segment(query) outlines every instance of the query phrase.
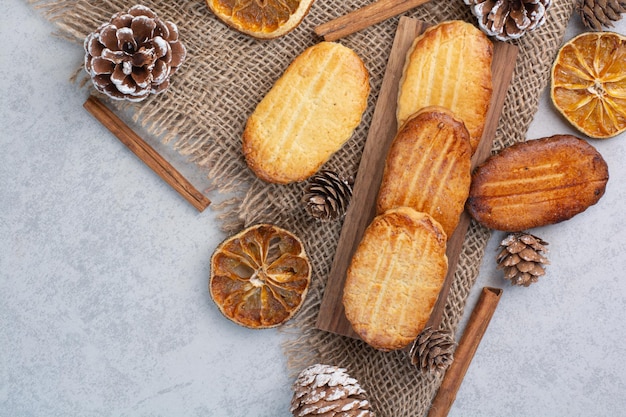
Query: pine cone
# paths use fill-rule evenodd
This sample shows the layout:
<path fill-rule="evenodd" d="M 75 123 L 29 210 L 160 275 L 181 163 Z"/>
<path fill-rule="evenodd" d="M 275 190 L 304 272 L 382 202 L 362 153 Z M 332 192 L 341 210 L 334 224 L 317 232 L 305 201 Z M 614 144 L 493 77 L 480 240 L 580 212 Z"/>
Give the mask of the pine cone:
<path fill-rule="evenodd" d="M 313 176 L 305 188 L 304 192 L 303 201 L 306 205 L 307 212 L 315 218 L 326 221 L 336 219 L 344 215 L 346 211 L 352 196 L 352 187 L 353 181 L 350 179 L 346 179 L 335 172 L 328 170 L 322 170 Z"/>
<path fill-rule="evenodd" d="M 546 12 L 551 3 L 551 0 L 463 0 L 467 5 L 471 6 L 471 11 L 478 19 L 479 26 L 487 35 L 492 36 L 499 40 L 504 41 L 519 38 L 527 32 L 535 29 L 544 23 L 546 16 Z"/>
<path fill-rule="evenodd" d="M 89 74 L 96 89 L 114 99 L 124 99 L 132 101 L 141 101 L 151 93 L 159 93 L 168 89 L 170 77 L 184 61 L 186 56 L 186 49 L 179 39 L 177 26 L 173 23 L 159 19 L 155 13 L 145 6 L 135 5 L 126 12 L 119 12 L 112 16 L 109 22 L 102 24 L 98 29 L 87 36 L 84 42 L 85 56 L 85 69 Z"/>
<path fill-rule="evenodd" d="M 452 362 L 454 350 L 456 345 L 451 333 L 445 330 L 435 330 L 431 327 L 426 327 L 418 336 L 413 343 L 410 352 L 411 363 L 418 366 L 423 373 L 438 374 L 444 372 Z"/>
<path fill-rule="evenodd" d="M 613 27 L 612 22 L 617 21 L 621 19 L 621 14 L 626 12 L 626 0 L 579 0 L 577 4 L 577 10 L 584 25 L 590 29 L 597 31 L 602 31 L 602 27 Z"/>
<path fill-rule="evenodd" d="M 330 365 L 316 364 L 305 369 L 300 373 L 293 386 L 294 393 L 292 398 L 290 410 L 295 417 L 317 416 L 332 417 L 336 416 L 349 417 L 353 416 L 364 417 L 373 417 L 374 413 L 370 409 L 370 404 L 366 397 L 366 393 L 360 386 L 356 379 L 352 378 L 347 374 L 345 369 Z"/>
<path fill-rule="evenodd" d="M 537 237 L 531 234 L 522 232 L 516 232 L 508 235 L 500 244 L 500 252 L 496 258 L 498 265 L 498 269 L 504 269 L 504 278 L 511 280 L 511 284 L 515 285 L 528 287 L 532 283 L 537 282 L 539 277 L 544 275 L 545 271 L 543 266 L 550 263 L 542 254 L 546 253 L 548 243 Z"/>

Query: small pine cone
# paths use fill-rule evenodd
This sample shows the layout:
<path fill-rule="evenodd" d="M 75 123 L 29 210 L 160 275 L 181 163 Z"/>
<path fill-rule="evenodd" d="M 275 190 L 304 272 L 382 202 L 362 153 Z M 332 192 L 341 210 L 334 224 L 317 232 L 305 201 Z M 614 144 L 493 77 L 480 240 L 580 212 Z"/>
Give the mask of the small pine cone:
<path fill-rule="evenodd" d="M 551 0 L 464 0 L 465 3 L 470 6 L 473 14 L 477 17 L 479 26 L 487 35 L 492 36 L 499 40 L 504 41 L 519 38 L 527 32 L 535 29 L 540 26 L 545 22 L 547 10 L 551 4 Z"/>
<path fill-rule="evenodd" d="M 353 180 L 344 178 L 335 172 L 328 170 L 322 170 L 313 176 L 309 181 L 304 191 L 303 202 L 306 206 L 307 212 L 313 217 L 325 221 L 337 219 L 344 215 L 346 211 L 352 196 L 352 190 Z"/>
<path fill-rule="evenodd" d="M 374 413 L 370 409 L 370 404 L 366 397 L 366 393 L 360 386 L 356 379 L 349 376 L 344 368 L 321 364 L 316 364 L 305 369 L 300 373 L 293 386 L 294 393 L 292 398 L 290 412 L 296 417 L 318 416 L 331 417 L 373 417 Z"/>
<path fill-rule="evenodd" d="M 527 287 L 531 284 L 538 281 L 539 277 L 545 274 L 544 266 L 549 264 L 548 259 L 543 256 L 547 251 L 547 247 L 548 243 L 537 237 L 531 234 L 522 232 L 515 232 L 510 234 L 500 243 L 499 252 L 496 258 L 498 265 L 498 269 L 504 269 L 504 278 L 510 280 L 512 285 L 524 286 Z"/>
<path fill-rule="evenodd" d="M 418 336 L 413 343 L 409 354 L 411 359 L 411 363 L 418 366 L 422 373 L 433 374 L 439 374 L 444 372 L 453 361 L 453 354 L 456 345 L 451 333 L 446 330 L 435 330 L 431 327 L 426 327 Z"/>
<path fill-rule="evenodd" d="M 97 90 L 114 99 L 134 101 L 141 101 L 152 93 L 156 94 L 165 91 L 169 85 L 170 77 L 184 61 L 186 56 L 186 49 L 179 39 L 177 26 L 173 23 L 159 19 L 153 11 L 143 5 L 132 6 L 127 12 L 119 12 L 112 16 L 109 22 L 102 24 L 98 29 L 87 36 L 84 42 L 85 56 L 84 66 Z"/>
<path fill-rule="evenodd" d="M 578 0 L 577 7 L 577 11 L 581 18 L 583 24 L 590 29 L 596 31 L 602 31 L 603 26 L 608 28 L 613 27 L 613 22 L 620 20 L 622 16 L 621 15 L 626 12 L 626 0 Z"/>

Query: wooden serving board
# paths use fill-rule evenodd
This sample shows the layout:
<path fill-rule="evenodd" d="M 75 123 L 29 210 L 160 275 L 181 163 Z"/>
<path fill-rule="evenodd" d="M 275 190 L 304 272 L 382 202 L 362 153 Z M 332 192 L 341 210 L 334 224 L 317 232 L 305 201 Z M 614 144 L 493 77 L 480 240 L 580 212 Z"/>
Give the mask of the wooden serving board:
<path fill-rule="evenodd" d="M 395 136 L 397 130 L 396 113 L 396 100 L 406 55 L 415 38 L 427 27 L 424 23 L 411 18 L 401 17 L 398 26 L 357 175 L 351 203 L 345 217 L 336 252 L 326 286 L 316 323 L 316 328 L 345 336 L 358 338 L 345 315 L 342 301 L 343 289 L 347 271 L 353 254 L 361 240 L 363 233 L 374 217 L 377 194 L 381 182 L 388 149 Z M 518 50 L 516 46 L 507 43 L 495 42 L 492 66 L 493 80 L 493 94 L 482 138 L 472 160 L 472 169 L 489 157 L 506 94 L 513 72 Z M 447 253 L 449 264 L 449 269 L 437 302 L 434 307 L 429 323 L 436 328 L 441 322 L 446 299 L 455 273 L 470 219 L 465 211 L 455 231 L 448 241 Z"/>

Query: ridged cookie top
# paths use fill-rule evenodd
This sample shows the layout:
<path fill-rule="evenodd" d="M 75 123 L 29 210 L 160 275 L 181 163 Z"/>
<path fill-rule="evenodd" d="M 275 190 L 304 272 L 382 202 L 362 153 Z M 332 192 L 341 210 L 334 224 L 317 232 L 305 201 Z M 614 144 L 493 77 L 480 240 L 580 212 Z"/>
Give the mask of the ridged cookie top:
<path fill-rule="evenodd" d="M 555 136 L 518 143 L 504 149 L 498 154 L 491 157 L 474 172 L 469 197 L 466 205 L 469 213 L 477 221 L 487 227 L 498 230 L 511 231 L 518 231 L 552 224 L 567 220 L 596 203 L 603 196 L 609 175 L 608 166 L 598 151 L 586 141 L 570 135 L 555 135 Z"/>
<path fill-rule="evenodd" d="M 383 177 L 377 200 L 377 212 L 382 213 L 394 207 L 406 206 L 431 215 L 441 224 L 449 239 L 457 225 L 469 192 L 471 177 L 470 168 L 471 150 L 469 134 L 463 123 L 455 118 L 449 110 L 441 107 L 431 106 L 422 109 L 407 121 L 399 131 L 393 141 L 386 159 Z"/>
<path fill-rule="evenodd" d="M 322 42 L 309 48 L 297 57 L 258 105 L 248 120 L 243 135 L 243 152 L 248 164 L 258 177 L 268 182 L 287 183 L 304 180 L 312 175 L 348 140 L 359 123 L 366 107 L 369 93 L 369 75 L 361 59 L 350 49 L 337 43 Z"/>
<path fill-rule="evenodd" d="M 359 336 L 371 346 L 381 350 L 391 350 L 403 348 L 413 341 L 428 320 L 442 286 L 447 270 L 446 237 L 440 225 L 430 215 L 402 206 L 375 217 L 366 230 L 350 264 L 344 288 L 343 300 L 346 316 Z"/>
<path fill-rule="evenodd" d="M 416 38 L 407 55 L 399 90 L 397 113 L 397 118 L 399 127 L 414 113 L 423 107 L 431 105 L 438 105 L 449 109 L 464 122 L 470 134 L 472 150 L 475 151 L 481 138 L 492 93 L 492 79 L 491 66 L 493 54 L 493 45 L 481 31 L 469 23 L 458 21 L 446 21 L 430 28 Z"/>

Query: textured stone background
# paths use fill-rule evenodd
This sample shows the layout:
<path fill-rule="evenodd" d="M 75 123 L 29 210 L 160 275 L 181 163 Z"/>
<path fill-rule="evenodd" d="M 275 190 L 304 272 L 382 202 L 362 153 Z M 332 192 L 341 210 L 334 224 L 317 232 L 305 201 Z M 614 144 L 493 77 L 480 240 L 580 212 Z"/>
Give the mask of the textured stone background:
<path fill-rule="evenodd" d="M 82 59 L 82 49 L 51 35 L 55 28 L 22 0 L 5 0 L 0 18 L 0 146 L 0 416 L 228 416 L 287 417 L 291 383 L 280 344 L 286 336 L 275 330 L 256 332 L 241 328 L 223 318 L 207 296 L 208 259 L 223 236 L 213 210 L 199 214 L 81 108 L 88 92 L 67 81 Z M 495 270 L 494 251 L 501 234 L 495 233 L 486 252 L 483 269 L 467 307 L 471 309 L 482 285 L 503 286 L 505 293 L 457 397 L 450 416 L 621 416 L 626 408 L 626 367 L 623 356 L 626 333 L 623 317 L 626 306 L 626 234 L 622 208 L 626 201 L 626 135 L 603 142 L 591 141 L 608 161 L 611 177 L 606 194 L 595 207 L 569 221 L 532 231 L 550 243 L 548 275 L 530 288 L 510 288 Z M 556 115 L 545 94 L 527 138 L 574 132 Z M 203 173 L 157 141 L 152 143 L 202 189 Z M 573 19 L 569 36 L 582 30 Z M 621 21 L 616 30 L 626 34 L 626 23 Z"/>

